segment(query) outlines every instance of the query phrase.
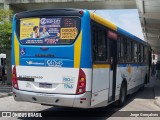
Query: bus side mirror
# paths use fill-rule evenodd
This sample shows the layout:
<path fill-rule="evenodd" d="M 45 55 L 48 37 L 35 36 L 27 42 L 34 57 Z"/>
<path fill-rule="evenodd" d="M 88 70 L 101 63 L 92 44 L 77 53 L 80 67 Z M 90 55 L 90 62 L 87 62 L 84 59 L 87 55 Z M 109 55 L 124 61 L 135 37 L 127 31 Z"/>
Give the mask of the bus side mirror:
<path fill-rule="evenodd" d="M 155 55 L 153 55 L 153 60 L 155 60 Z"/>

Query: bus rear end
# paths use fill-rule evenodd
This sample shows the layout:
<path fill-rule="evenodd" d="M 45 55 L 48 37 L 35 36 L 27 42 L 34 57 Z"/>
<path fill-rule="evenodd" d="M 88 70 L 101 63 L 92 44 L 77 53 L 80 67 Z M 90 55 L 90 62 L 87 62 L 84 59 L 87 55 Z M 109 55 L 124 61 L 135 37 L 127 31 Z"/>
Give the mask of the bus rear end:
<path fill-rule="evenodd" d="M 68 9 L 53 9 L 51 10 L 38 10 L 19 13 L 14 16 L 13 24 L 12 43 L 12 81 L 14 97 L 16 101 L 21 101 L 34 102 L 42 104 L 50 105 L 63 106 L 73 107 L 88 108 L 90 107 L 91 91 L 91 56 L 90 25 L 89 12 L 80 10 Z"/>

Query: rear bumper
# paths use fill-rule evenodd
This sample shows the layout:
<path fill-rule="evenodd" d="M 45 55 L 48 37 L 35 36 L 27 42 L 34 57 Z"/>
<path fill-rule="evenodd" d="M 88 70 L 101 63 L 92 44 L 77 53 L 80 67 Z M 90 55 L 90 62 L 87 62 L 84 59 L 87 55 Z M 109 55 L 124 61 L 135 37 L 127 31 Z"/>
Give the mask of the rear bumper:
<path fill-rule="evenodd" d="M 76 95 L 71 95 L 55 94 L 39 93 L 26 91 L 18 90 L 17 90 L 13 88 L 14 98 L 17 101 L 23 101 L 36 103 L 43 104 L 59 106 L 73 107 L 82 108 L 90 108 L 91 104 L 90 105 L 91 99 L 91 92 L 85 92 L 84 94 Z M 86 100 L 80 100 L 80 98 L 86 98 Z"/>

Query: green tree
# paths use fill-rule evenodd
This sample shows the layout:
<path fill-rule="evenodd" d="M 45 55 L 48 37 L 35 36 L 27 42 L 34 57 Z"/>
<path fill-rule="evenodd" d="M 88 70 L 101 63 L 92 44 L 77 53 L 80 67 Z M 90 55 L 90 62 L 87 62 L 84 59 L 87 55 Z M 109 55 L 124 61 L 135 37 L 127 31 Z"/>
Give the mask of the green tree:
<path fill-rule="evenodd" d="M 12 72 L 11 63 L 11 43 L 12 27 L 12 11 L 10 10 L 0 9 L 0 53 L 6 53 L 6 58 L 7 74 L 7 79 L 6 83 L 9 84 L 11 84 L 11 72 L 12 74 L 11 70 Z"/>
<path fill-rule="evenodd" d="M 0 49 L 4 51 L 7 49 L 10 49 L 11 47 L 11 41 L 12 27 L 12 21 L 11 23 L 12 15 L 12 11 L 10 10 L 0 9 Z"/>

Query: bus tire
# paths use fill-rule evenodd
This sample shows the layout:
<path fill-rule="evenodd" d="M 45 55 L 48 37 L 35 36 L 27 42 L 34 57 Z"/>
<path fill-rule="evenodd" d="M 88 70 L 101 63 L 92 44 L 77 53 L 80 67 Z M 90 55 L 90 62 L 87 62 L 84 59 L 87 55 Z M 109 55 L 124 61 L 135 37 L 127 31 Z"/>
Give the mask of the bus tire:
<path fill-rule="evenodd" d="M 149 79 L 148 81 L 148 75 L 146 74 L 144 82 L 144 84 L 148 84 Z"/>
<path fill-rule="evenodd" d="M 123 82 L 120 89 L 120 96 L 118 102 L 118 107 L 123 107 L 126 100 L 127 90 L 127 86 L 125 82 Z"/>

